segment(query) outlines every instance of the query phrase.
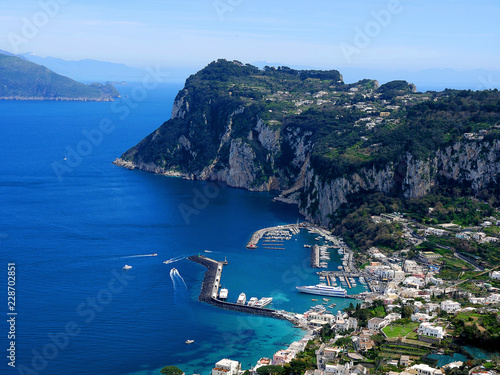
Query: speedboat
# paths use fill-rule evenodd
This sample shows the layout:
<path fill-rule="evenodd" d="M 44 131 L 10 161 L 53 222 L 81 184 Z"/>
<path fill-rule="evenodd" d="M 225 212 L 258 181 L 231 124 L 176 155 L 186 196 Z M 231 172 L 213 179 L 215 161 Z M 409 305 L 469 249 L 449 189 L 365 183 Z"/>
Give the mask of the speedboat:
<path fill-rule="evenodd" d="M 125 270 L 131 269 L 133 267 L 129 265 L 126 265 L 122 268 Z"/>
<path fill-rule="evenodd" d="M 191 340 L 189 339 L 185 341 L 185 344 L 190 344 L 194 343 L 194 340 Z"/>

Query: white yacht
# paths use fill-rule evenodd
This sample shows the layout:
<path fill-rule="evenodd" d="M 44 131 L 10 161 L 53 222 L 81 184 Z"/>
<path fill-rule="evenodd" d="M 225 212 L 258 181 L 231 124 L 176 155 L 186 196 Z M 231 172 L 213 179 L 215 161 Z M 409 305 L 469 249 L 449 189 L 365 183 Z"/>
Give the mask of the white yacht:
<path fill-rule="evenodd" d="M 258 300 L 258 298 L 256 297 L 251 297 L 249 301 L 248 302 L 248 306 L 255 306 L 255 305 Z"/>
<path fill-rule="evenodd" d="M 228 295 L 228 289 L 225 288 L 221 288 L 219 294 L 219 299 L 223 300 L 227 299 Z"/>
<path fill-rule="evenodd" d="M 237 302 L 235 303 L 240 304 L 244 305 L 246 301 L 246 294 L 242 292 L 239 296 Z"/>
<path fill-rule="evenodd" d="M 272 302 L 273 298 L 271 297 L 264 297 L 260 299 L 260 300 L 255 303 L 255 307 L 257 307 L 261 308 L 266 306 Z"/>
<path fill-rule="evenodd" d="M 299 292 L 318 295 L 337 297 L 344 297 L 347 295 L 347 291 L 340 287 L 328 286 L 319 284 L 314 286 L 300 286 L 296 287 Z"/>

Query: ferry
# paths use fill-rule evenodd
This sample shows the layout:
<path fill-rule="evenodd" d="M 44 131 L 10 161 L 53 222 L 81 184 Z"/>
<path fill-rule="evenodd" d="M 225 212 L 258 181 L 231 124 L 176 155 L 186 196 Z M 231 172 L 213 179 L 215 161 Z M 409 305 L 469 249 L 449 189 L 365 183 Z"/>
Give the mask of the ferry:
<path fill-rule="evenodd" d="M 337 297 L 344 297 L 347 295 L 347 291 L 340 287 L 327 286 L 318 284 L 314 286 L 300 286 L 296 287 L 299 292 L 311 294 L 328 296 Z"/>
<path fill-rule="evenodd" d="M 254 306 L 258 300 L 258 298 L 256 297 L 251 297 L 250 300 L 249 300 L 247 305 L 250 306 Z"/>
<path fill-rule="evenodd" d="M 260 299 L 260 300 L 255 303 L 255 307 L 257 307 L 261 308 L 266 306 L 272 302 L 273 298 L 271 297 L 264 297 Z"/>
<path fill-rule="evenodd" d="M 239 296 L 236 303 L 239 304 L 240 304 L 244 305 L 246 301 L 246 294 L 242 292 Z"/>

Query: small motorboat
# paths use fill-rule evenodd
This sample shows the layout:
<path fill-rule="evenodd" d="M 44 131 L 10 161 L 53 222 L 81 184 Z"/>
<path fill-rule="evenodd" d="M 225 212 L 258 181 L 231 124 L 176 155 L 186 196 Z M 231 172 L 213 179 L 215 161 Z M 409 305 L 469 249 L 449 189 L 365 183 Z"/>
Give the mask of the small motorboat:
<path fill-rule="evenodd" d="M 132 268 L 133 267 L 129 265 L 125 265 L 123 268 L 123 270 L 128 270 Z"/>
<path fill-rule="evenodd" d="M 194 340 L 191 340 L 189 339 L 185 341 L 185 344 L 190 344 L 194 343 Z"/>

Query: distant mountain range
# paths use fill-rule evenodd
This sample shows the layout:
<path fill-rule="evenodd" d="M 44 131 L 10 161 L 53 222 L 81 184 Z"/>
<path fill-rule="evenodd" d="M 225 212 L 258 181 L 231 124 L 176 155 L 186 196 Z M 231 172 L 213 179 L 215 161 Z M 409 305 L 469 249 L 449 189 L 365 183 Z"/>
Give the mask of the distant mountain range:
<path fill-rule="evenodd" d="M 110 84 L 104 85 L 97 83 L 86 85 L 75 81 L 70 78 L 60 75 L 52 71 L 45 67 L 26 60 L 11 54 L 4 54 L 0 53 L 0 99 L 33 100 L 55 100 L 110 101 L 120 96 L 119 92 Z"/>
<path fill-rule="evenodd" d="M 89 59 L 74 61 L 70 61 L 52 57 L 41 57 L 31 53 L 27 53 L 15 55 L 7 51 L 0 50 L 0 54 L 11 56 L 16 56 L 28 61 L 44 66 L 58 74 L 66 76 L 79 81 L 97 81 L 101 82 L 112 81 L 132 81 L 141 79 L 145 74 L 141 70 L 129 67 L 123 64 L 112 63 Z"/>

